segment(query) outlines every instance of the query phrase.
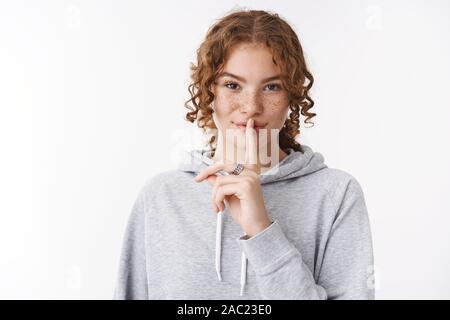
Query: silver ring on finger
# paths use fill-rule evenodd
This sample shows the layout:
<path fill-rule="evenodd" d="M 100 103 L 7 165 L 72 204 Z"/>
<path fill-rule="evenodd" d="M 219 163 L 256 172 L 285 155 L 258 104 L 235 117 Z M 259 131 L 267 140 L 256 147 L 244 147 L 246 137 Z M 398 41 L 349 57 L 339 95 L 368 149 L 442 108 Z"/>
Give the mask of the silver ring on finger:
<path fill-rule="evenodd" d="M 230 173 L 234 175 L 238 175 L 244 170 L 244 166 L 242 164 L 238 163 L 234 169 L 234 170 Z"/>

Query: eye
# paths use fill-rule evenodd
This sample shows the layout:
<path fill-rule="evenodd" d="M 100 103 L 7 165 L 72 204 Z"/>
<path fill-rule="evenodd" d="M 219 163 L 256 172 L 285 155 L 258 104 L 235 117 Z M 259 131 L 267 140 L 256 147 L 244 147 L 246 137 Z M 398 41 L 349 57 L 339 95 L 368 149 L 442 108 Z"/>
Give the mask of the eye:
<path fill-rule="evenodd" d="M 270 83 L 272 84 L 268 84 L 267 87 L 270 86 L 275 86 L 276 89 L 272 90 L 269 91 L 276 91 L 281 90 L 281 86 L 280 85 L 275 83 Z"/>
<path fill-rule="evenodd" d="M 270 84 L 269 84 L 265 87 L 272 87 L 272 90 L 268 90 L 271 91 L 278 91 L 282 89 L 282 86 L 276 83 L 272 83 Z M 227 82 L 223 85 L 226 87 L 232 90 L 236 90 L 237 88 L 233 86 L 240 86 L 237 83 L 233 82 Z"/>
<path fill-rule="evenodd" d="M 236 90 L 232 87 L 229 87 L 229 85 L 234 85 L 238 86 L 238 84 L 234 82 L 227 82 L 225 83 L 225 87 L 226 87 L 232 90 Z"/>

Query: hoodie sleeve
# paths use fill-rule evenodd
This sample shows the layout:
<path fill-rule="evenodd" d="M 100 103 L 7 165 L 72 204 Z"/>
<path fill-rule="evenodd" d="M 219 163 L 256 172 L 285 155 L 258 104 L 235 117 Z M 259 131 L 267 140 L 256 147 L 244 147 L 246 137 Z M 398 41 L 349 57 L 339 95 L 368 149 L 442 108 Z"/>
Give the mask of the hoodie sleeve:
<path fill-rule="evenodd" d="M 144 190 L 142 190 L 135 201 L 128 219 L 122 243 L 117 280 L 113 295 L 113 300 L 143 300 L 148 299 L 147 277 L 146 268 L 145 233 L 145 225 Z"/>
<path fill-rule="evenodd" d="M 374 300 L 374 290 L 372 285 L 373 277 L 370 270 L 373 266 L 372 243 L 368 215 L 362 190 L 357 180 L 352 179 L 348 182 L 345 192 L 337 209 L 324 252 L 321 267 L 317 281 L 308 267 L 304 262 L 301 252 L 287 239 L 277 219 L 264 230 L 247 240 L 241 236 L 239 243 L 247 258 L 255 270 L 257 285 L 264 299 L 321 300 L 350 299 L 363 300 Z"/>

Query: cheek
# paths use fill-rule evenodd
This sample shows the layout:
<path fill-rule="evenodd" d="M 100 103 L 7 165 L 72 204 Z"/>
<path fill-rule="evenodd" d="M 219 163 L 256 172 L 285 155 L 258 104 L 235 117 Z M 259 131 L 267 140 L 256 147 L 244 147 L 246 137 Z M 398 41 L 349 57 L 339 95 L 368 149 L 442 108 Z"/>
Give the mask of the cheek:
<path fill-rule="evenodd" d="M 240 96 L 225 91 L 221 91 L 216 95 L 215 100 L 215 104 L 217 107 L 217 111 L 221 113 L 225 113 L 230 112 L 235 109 L 241 104 L 243 100 Z"/>
<path fill-rule="evenodd" d="M 262 97 L 262 103 L 264 107 L 264 112 L 266 115 L 265 117 L 272 120 L 274 124 L 281 127 L 283 125 L 286 118 L 288 107 L 288 101 L 287 96 L 283 95 L 277 96 L 270 96 Z M 215 98 L 215 111 L 217 116 L 219 120 L 237 110 L 240 106 L 244 104 L 247 98 L 245 94 L 239 95 L 230 92 L 219 90 Z"/>
<path fill-rule="evenodd" d="M 229 126 L 228 122 L 231 115 L 235 109 L 239 106 L 240 100 L 237 96 L 219 90 L 216 94 L 214 101 L 214 108 L 213 119 L 215 123 L 217 128 L 223 131 L 223 130 Z"/>
<path fill-rule="evenodd" d="M 287 113 L 288 109 L 288 102 L 286 98 L 284 97 L 274 97 L 269 99 L 268 99 L 265 104 L 265 108 L 267 113 L 271 119 L 273 119 L 274 124 L 276 124 L 281 127 L 283 125 L 286 118 Z"/>

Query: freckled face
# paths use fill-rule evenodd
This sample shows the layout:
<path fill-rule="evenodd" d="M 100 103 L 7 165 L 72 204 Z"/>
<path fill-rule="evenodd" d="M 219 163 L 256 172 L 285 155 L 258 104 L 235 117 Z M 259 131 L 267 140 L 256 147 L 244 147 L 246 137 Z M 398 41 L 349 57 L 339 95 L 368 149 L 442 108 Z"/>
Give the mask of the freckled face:
<path fill-rule="evenodd" d="M 227 60 L 212 89 L 215 96 L 214 105 L 214 120 L 217 127 L 223 134 L 227 130 L 238 130 L 235 122 L 243 122 L 250 118 L 254 118 L 255 124 L 263 124 L 267 130 L 267 139 L 270 144 L 270 129 L 281 129 L 286 119 L 289 106 L 288 93 L 283 87 L 280 79 L 264 80 L 270 77 L 280 76 L 280 69 L 272 62 L 272 52 L 266 47 L 261 45 L 247 44 L 238 44 L 230 52 Z M 239 78 L 232 77 L 233 74 Z"/>

